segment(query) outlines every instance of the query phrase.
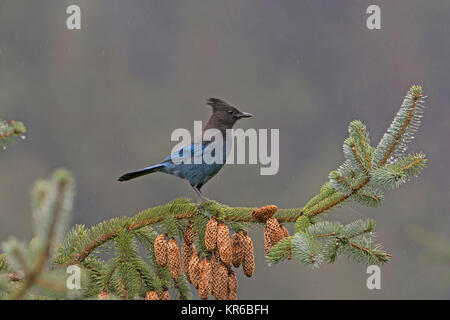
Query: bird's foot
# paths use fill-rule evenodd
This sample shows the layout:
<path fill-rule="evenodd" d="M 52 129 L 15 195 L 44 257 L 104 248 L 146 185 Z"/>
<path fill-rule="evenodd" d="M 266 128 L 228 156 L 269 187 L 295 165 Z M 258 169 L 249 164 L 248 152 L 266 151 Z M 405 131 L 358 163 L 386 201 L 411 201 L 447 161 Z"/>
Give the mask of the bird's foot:
<path fill-rule="evenodd" d="M 197 204 L 198 209 L 201 209 L 206 201 L 207 200 L 203 200 L 203 199 L 198 203 Z"/>
<path fill-rule="evenodd" d="M 210 200 L 209 199 L 205 197 L 197 187 L 192 185 L 193 188 L 201 200 L 200 207 L 206 202 Z"/>

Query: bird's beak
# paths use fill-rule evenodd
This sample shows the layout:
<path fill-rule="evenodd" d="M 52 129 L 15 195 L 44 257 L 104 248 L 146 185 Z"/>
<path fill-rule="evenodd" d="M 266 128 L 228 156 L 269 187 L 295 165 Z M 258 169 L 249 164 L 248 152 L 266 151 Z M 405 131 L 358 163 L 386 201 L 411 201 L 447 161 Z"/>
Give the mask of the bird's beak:
<path fill-rule="evenodd" d="M 239 115 L 239 119 L 244 118 L 248 118 L 253 117 L 253 115 L 249 113 L 245 112 L 241 112 Z"/>

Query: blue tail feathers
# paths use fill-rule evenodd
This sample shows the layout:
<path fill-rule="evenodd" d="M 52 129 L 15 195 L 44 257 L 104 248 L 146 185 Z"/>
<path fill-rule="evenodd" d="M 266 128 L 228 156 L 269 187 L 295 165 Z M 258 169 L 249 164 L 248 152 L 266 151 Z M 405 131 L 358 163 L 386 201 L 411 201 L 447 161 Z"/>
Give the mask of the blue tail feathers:
<path fill-rule="evenodd" d="M 159 171 L 160 168 L 164 167 L 164 164 L 158 164 L 153 166 L 152 166 L 136 171 L 124 174 L 118 178 L 118 181 L 126 181 L 145 175 L 155 172 Z"/>

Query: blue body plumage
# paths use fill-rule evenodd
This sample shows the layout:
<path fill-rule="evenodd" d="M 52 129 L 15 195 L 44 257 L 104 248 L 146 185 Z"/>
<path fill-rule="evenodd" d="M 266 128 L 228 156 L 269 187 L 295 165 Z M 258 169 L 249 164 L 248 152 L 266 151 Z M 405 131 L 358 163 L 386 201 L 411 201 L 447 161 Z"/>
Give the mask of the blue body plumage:
<path fill-rule="evenodd" d="M 206 163 L 202 156 L 209 145 L 209 150 L 214 149 L 214 144 L 219 142 L 213 141 L 202 141 L 185 146 L 174 152 L 160 163 L 143 169 L 122 175 L 118 180 L 121 181 L 126 181 L 155 172 L 161 172 L 173 175 L 188 181 L 202 200 L 204 201 L 205 197 L 200 191 L 201 187 L 219 172 L 225 164 L 227 155 L 226 152 L 226 130 L 231 129 L 237 120 L 243 118 L 252 117 L 250 113 L 241 112 L 221 99 L 209 98 L 207 102 L 212 108 L 213 112 L 203 131 L 210 129 L 218 129 L 222 134 L 223 140 L 219 143 L 223 148 L 223 155 L 222 160 L 214 163 Z"/>

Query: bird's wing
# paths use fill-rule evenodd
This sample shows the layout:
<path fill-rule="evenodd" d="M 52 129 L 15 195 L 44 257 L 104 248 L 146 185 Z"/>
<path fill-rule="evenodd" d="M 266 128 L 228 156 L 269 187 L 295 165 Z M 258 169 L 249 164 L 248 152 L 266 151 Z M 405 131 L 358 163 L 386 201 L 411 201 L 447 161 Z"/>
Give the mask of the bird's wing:
<path fill-rule="evenodd" d="M 202 161 L 203 152 L 204 148 L 209 144 L 207 143 L 203 144 L 192 144 L 186 145 L 173 152 L 162 162 L 167 162 L 171 161 L 177 163 L 201 163 Z"/>

